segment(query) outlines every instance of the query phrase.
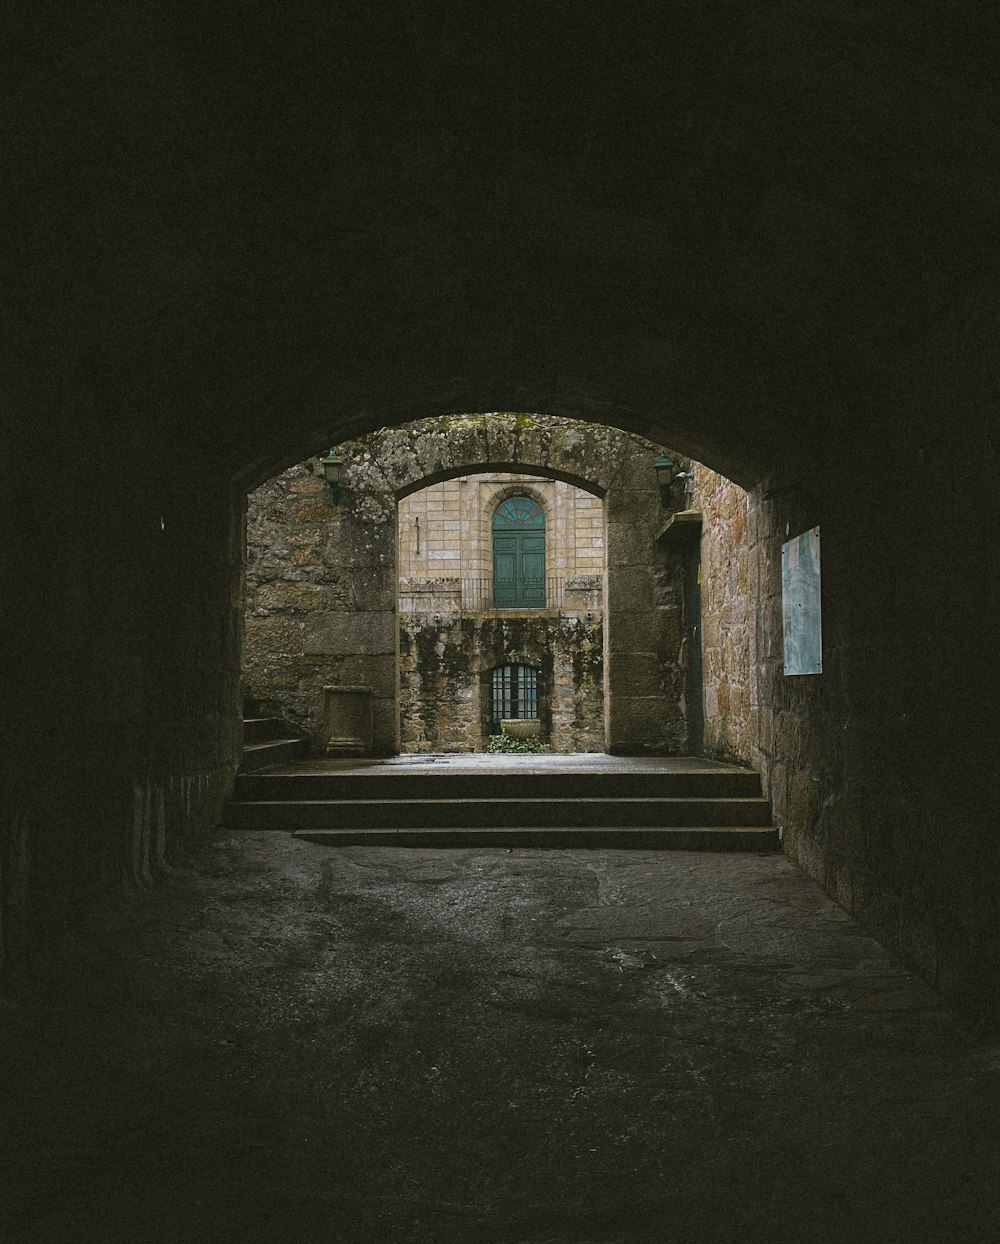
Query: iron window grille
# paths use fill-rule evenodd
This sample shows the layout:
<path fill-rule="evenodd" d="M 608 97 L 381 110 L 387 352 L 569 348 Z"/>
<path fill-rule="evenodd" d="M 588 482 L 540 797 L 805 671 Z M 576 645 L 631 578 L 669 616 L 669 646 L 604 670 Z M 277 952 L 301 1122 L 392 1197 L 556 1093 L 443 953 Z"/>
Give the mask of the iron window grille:
<path fill-rule="evenodd" d="M 492 670 L 492 717 L 493 733 L 499 733 L 501 720 L 532 720 L 538 718 L 538 671 L 532 667 L 521 665 L 507 665 Z"/>

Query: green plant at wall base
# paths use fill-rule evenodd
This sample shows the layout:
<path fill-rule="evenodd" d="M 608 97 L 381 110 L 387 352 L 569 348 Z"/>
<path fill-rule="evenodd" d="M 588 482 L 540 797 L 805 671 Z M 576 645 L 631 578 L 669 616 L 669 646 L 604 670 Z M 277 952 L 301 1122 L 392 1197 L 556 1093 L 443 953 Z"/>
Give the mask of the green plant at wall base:
<path fill-rule="evenodd" d="M 485 750 L 490 753 L 519 753 L 523 754 L 530 753 L 535 754 L 548 752 L 549 748 L 546 744 L 541 743 L 537 737 L 530 737 L 521 739 L 513 737 L 501 728 L 500 734 L 491 736 L 487 742 Z"/>

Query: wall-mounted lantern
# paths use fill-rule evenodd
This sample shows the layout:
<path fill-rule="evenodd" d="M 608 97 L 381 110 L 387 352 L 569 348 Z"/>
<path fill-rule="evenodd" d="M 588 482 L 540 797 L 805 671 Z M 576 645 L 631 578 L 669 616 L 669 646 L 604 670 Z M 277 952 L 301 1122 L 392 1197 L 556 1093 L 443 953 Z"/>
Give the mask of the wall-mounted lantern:
<path fill-rule="evenodd" d="M 657 459 L 654 465 L 657 481 L 660 489 L 661 505 L 667 507 L 670 503 L 670 489 L 673 476 L 674 460 L 664 455 Z"/>
<path fill-rule="evenodd" d="M 320 460 L 323 467 L 325 478 L 329 488 L 333 505 L 339 505 L 341 498 L 341 490 L 340 483 L 343 461 L 336 455 L 335 450 L 331 448 L 329 454 Z"/>

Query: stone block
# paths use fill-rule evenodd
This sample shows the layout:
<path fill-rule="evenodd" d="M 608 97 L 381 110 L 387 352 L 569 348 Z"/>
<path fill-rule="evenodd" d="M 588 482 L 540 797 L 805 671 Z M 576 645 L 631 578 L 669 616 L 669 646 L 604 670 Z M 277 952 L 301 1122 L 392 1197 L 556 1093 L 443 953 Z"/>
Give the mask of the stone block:
<path fill-rule="evenodd" d="M 270 618 L 251 617 L 246 618 L 244 637 L 244 657 L 248 665 L 256 665 L 277 654 L 297 654 L 303 651 L 301 621 L 286 617 Z"/>
<path fill-rule="evenodd" d="M 814 829 L 819 807 L 819 787 L 815 779 L 809 774 L 801 770 L 797 770 L 791 774 L 787 815 L 789 819 L 806 830 Z"/>
<path fill-rule="evenodd" d="M 362 613 L 377 613 L 394 611 L 397 601 L 397 587 L 390 574 L 380 566 L 367 574 L 359 572 L 343 576 L 344 587 L 349 586 L 349 591 L 345 593 L 355 610 Z"/>
<path fill-rule="evenodd" d="M 659 689 L 660 671 L 660 662 L 655 654 L 640 652 L 611 652 L 608 661 L 608 683 L 610 695 L 614 698 L 620 696 L 649 696 L 657 693 Z"/>
<path fill-rule="evenodd" d="M 396 654 L 396 614 L 391 611 L 365 613 L 332 613 L 314 614 L 306 618 L 304 632 L 304 651 L 309 654 Z"/>
<path fill-rule="evenodd" d="M 371 687 L 374 697 L 389 698 L 395 695 L 397 682 L 396 663 L 392 653 L 371 655 L 348 655 L 337 661 L 337 682 L 349 685 L 367 685 Z"/>
<path fill-rule="evenodd" d="M 292 582 L 267 583 L 259 587 L 256 594 L 257 607 L 272 610 L 290 610 L 298 612 L 307 612 L 324 608 L 327 602 L 327 597 L 325 589 L 316 585 Z"/>
<path fill-rule="evenodd" d="M 297 523 L 322 523 L 330 520 L 334 514 L 334 507 L 328 493 L 324 493 L 313 496 L 304 497 L 294 502 L 291 508 L 293 521 Z"/>
<path fill-rule="evenodd" d="M 284 533 L 284 542 L 290 547 L 321 547 L 324 537 L 323 527 L 311 526 L 290 530 Z"/>
<path fill-rule="evenodd" d="M 621 749 L 628 748 L 646 751 L 667 750 L 672 740 L 670 725 L 675 709 L 660 696 L 612 696 L 609 702 L 609 748 Z"/>
<path fill-rule="evenodd" d="M 606 543 L 609 568 L 628 566 L 644 566 L 659 565 L 662 561 L 662 555 L 653 538 L 654 532 L 627 522 L 608 522 L 606 529 Z"/>
<path fill-rule="evenodd" d="M 394 755 L 399 749 L 399 712 L 396 698 L 372 697 L 372 752 L 378 755 Z"/>
<path fill-rule="evenodd" d="M 372 749 L 373 727 L 372 698 L 371 688 L 366 686 L 326 685 L 324 689 L 324 751 L 330 755 L 353 754 L 368 755 Z"/>
<path fill-rule="evenodd" d="M 627 610 L 648 608 L 653 602 L 654 575 L 652 566 L 613 567 L 609 568 L 608 581 L 608 607 L 612 610 Z"/>
<path fill-rule="evenodd" d="M 794 759 L 798 754 L 802 734 L 803 722 L 797 713 L 785 711 L 778 714 L 774 736 L 774 749 L 776 754 L 788 759 Z"/>
<path fill-rule="evenodd" d="M 611 652 L 634 651 L 655 652 L 661 610 L 652 607 L 614 610 L 610 613 L 608 634 L 609 646 Z"/>
<path fill-rule="evenodd" d="M 298 495 L 316 495 L 324 493 L 327 487 L 325 480 L 312 476 L 291 481 L 288 486 L 290 493 Z"/>

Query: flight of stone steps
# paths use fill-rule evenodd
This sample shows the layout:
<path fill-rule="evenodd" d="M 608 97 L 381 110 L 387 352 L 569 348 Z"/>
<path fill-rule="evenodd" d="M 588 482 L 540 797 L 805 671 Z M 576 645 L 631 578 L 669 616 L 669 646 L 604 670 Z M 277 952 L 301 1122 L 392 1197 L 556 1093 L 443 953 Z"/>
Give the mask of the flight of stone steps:
<path fill-rule="evenodd" d="M 464 846 L 468 845 L 568 847 L 601 846 L 736 851 L 770 851 L 779 848 L 768 801 L 762 797 L 758 773 L 698 760 L 689 771 L 525 771 L 514 760 L 510 768 L 479 772 L 418 771 L 375 765 L 368 769 L 331 771 L 307 762 L 240 774 L 224 820 L 228 829 L 275 830 L 328 845 Z"/>

